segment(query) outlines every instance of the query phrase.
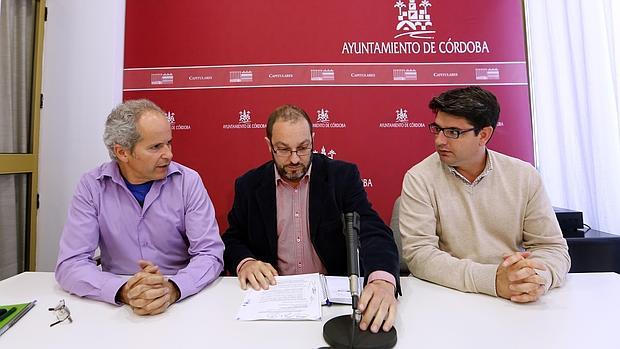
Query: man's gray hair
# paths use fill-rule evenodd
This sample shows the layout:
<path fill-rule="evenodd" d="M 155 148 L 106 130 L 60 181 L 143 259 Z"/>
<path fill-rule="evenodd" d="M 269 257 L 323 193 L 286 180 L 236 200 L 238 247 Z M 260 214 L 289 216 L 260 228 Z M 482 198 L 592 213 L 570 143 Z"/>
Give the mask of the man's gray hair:
<path fill-rule="evenodd" d="M 140 139 L 140 135 L 137 129 L 137 121 L 142 114 L 148 111 L 159 113 L 163 116 L 165 115 L 161 108 L 151 101 L 146 99 L 141 99 L 137 100 L 128 100 L 114 108 L 108 116 L 105 125 L 103 140 L 106 147 L 112 160 L 118 160 L 114 152 L 114 147 L 117 144 L 133 152 L 134 147 Z"/>

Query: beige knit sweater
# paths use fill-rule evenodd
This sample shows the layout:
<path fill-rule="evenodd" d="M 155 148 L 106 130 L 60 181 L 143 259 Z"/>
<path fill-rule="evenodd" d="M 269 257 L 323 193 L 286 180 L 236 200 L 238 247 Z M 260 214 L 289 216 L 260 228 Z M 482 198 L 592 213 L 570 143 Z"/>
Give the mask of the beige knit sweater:
<path fill-rule="evenodd" d="M 563 237 L 539 175 L 529 163 L 489 150 L 484 171 L 471 185 L 453 169 L 441 162 L 436 152 L 410 169 L 405 176 L 401 195 L 400 220 L 403 256 L 413 275 L 435 283 L 467 292 L 483 293 L 496 296 L 495 275 L 503 254 L 523 250 L 532 252 L 532 257 L 544 263 L 548 271 L 539 273 L 546 281 L 546 289 L 561 286 L 570 267 L 570 259 L 566 242 Z"/>

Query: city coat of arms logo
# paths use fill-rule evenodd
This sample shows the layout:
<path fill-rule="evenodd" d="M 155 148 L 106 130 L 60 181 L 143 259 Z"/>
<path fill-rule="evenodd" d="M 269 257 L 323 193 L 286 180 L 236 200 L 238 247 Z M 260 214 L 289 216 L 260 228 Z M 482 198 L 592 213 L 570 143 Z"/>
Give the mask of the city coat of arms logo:
<path fill-rule="evenodd" d="M 246 124 L 251 122 L 251 112 L 245 109 L 239 112 L 239 123 L 242 124 Z"/>
<path fill-rule="evenodd" d="M 402 36 L 408 36 L 412 38 L 425 39 L 433 39 L 432 33 L 433 35 L 436 31 L 428 29 L 433 26 L 429 9 L 432 5 L 430 1 L 426 0 L 421 1 L 418 5 L 416 0 L 409 0 L 407 5 L 402 0 L 398 0 L 395 4 L 394 7 L 398 9 L 398 22 L 395 29 L 400 33 L 394 36 L 394 38 L 398 38 Z"/>

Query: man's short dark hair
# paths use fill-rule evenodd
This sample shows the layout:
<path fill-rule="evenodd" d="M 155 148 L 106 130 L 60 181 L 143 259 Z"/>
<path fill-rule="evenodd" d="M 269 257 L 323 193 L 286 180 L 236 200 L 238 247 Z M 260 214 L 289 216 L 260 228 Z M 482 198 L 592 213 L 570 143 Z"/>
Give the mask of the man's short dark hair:
<path fill-rule="evenodd" d="M 272 136 L 273 125 L 278 121 L 296 121 L 299 119 L 305 119 L 308 123 L 310 131 L 310 134 L 312 134 L 313 128 L 312 123 L 307 113 L 302 109 L 294 105 L 287 104 L 279 107 L 274 110 L 270 115 L 268 119 L 266 130 L 267 137 L 271 142 Z"/>
<path fill-rule="evenodd" d="M 449 114 L 464 118 L 476 129 L 476 135 L 483 128 L 489 126 L 495 128 L 499 119 L 500 107 L 495 95 L 488 91 L 477 86 L 470 86 L 468 87 L 449 90 L 432 99 L 429 104 L 429 108 L 436 114 L 440 111 Z"/>

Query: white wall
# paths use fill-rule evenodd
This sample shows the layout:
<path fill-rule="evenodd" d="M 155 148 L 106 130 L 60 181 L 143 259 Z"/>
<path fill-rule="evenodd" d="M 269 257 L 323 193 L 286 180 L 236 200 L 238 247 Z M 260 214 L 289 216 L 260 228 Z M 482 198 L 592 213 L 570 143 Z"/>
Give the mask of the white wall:
<path fill-rule="evenodd" d="M 48 18 L 45 29 L 42 91 L 44 95 L 44 107 L 41 113 L 41 123 L 39 173 L 40 208 L 38 214 L 37 241 L 37 271 L 52 271 L 55 267 L 59 240 L 73 191 L 82 173 L 109 159 L 102 141 L 102 135 L 105 118 L 112 108 L 122 100 L 122 79 L 125 0 L 92 1 L 76 0 L 47 0 Z"/>

